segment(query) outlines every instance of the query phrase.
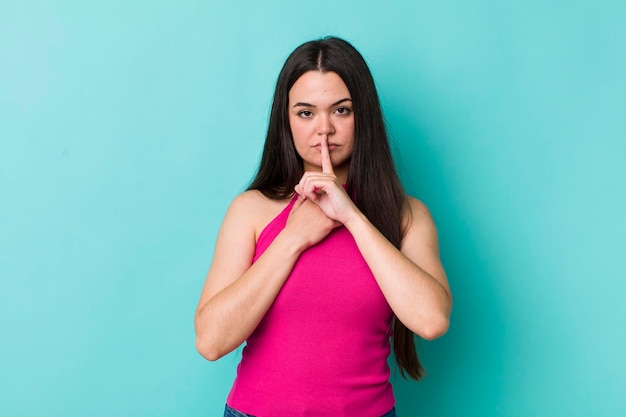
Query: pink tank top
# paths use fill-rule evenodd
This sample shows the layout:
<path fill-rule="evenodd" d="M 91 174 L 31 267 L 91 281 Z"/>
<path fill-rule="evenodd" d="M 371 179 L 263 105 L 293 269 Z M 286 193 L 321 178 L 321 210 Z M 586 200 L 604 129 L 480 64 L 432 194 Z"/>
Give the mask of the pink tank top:
<path fill-rule="evenodd" d="M 334 230 L 321 242 L 302 253 L 277 298 L 258 326 L 248 339 L 243 351 L 236 378 L 227 400 L 228 405 L 244 413 L 260 417 L 304 416 L 327 417 L 379 417 L 392 409 L 395 401 L 389 380 L 390 370 L 387 361 L 390 351 L 389 337 L 392 312 L 351 235 L 344 226 Z M 284 227 L 295 199 L 261 232 L 256 247 L 255 262 Z"/>

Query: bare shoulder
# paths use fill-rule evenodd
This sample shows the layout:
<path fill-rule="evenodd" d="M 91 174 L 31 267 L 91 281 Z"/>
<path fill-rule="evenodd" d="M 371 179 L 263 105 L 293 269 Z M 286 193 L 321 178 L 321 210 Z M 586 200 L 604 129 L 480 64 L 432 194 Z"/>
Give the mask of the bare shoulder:
<path fill-rule="evenodd" d="M 290 200 L 274 200 L 267 197 L 257 190 L 248 190 L 236 196 L 231 203 L 228 212 L 227 216 L 235 217 L 238 221 L 244 223 L 254 230 L 255 240 L 268 223 L 282 211 L 288 204 Z"/>
<path fill-rule="evenodd" d="M 416 198 L 409 196 L 407 198 L 405 212 L 403 221 L 404 225 L 404 240 L 408 239 L 413 240 L 420 240 L 424 243 L 437 245 L 437 233 L 435 224 L 431 212 L 425 204 Z"/>
<path fill-rule="evenodd" d="M 280 209 L 281 205 L 286 203 L 271 200 L 258 191 L 253 190 L 241 193 L 233 199 L 229 206 L 219 231 L 215 247 L 215 252 L 209 274 L 210 276 L 214 270 L 221 271 L 231 268 L 238 269 L 242 273 L 249 267 L 251 263 L 259 233 Z M 229 274 L 225 275 L 231 278 Z"/>
<path fill-rule="evenodd" d="M 409 227 L 416 227 L 423 226 L 434 223 L 433 218 L 430 211 L 426 205 L 421 201 L 413 197 L 408 196 L 406 202 L 406 206 L 405 213 L 404 217 L 405 225 Z"/>
<path fill-rule="evenodd" d="M 430 212 L 427 206 L 421 201 L 416 198 L 411 196 L 407 196 L 407 204 L 410 208 L 412 212 L 415 212 L 423 215 L 427 215 L 430 216 Z"/>

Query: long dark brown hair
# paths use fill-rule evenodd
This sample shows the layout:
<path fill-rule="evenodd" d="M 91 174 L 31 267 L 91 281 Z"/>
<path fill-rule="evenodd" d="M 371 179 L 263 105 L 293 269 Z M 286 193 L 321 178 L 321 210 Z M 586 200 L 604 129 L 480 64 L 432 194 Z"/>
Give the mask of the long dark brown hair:
<path fill-rule="evenodd" d="M 355 142 L 346 185 L 348 194 L 354 196 L 356 205 L 379 231 L 394 245 L 399 249 L 403 234 L 403 216 L 408 208 L 406 194 L 398 177 L 390 148 L 379 99 L 371 73 L 361 54 L 350 43 L 335 37 L 328 37 L 318 40 L 307 42 L 295 49 L 287 59 L 279 75 L 275 90 L 266 139 L 259 169 L 248 189 L 258 190 L 271 199 L 285 199 L 291 197 L 295 186 L 303 175 L 303 163 L 294 146 L 288 119 L 288 95 L 291 88 L 300 76 L 309 71 L 333 72 L 339 75 L 346 85 L 351 95 L 353 105 L 355 129 Z M 420 380 L 425 373 L 417 354 L 414 334 L 394 316 L 392 327 L 394 355 L 402 376 Z"/>

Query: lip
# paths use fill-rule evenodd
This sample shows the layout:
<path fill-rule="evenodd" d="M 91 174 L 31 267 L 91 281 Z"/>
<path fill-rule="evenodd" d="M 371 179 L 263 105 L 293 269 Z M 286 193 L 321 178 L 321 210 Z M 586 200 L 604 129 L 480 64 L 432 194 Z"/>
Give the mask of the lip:
<path fill-rule="evenodd" d="M 328 146 L 329 151 L 331 151 L 337 148 L 339 145 L 331 143 L 329 143 Z M 313 147 L 319 150 L 321 150 L 321 144 L 319 143 Z"/>

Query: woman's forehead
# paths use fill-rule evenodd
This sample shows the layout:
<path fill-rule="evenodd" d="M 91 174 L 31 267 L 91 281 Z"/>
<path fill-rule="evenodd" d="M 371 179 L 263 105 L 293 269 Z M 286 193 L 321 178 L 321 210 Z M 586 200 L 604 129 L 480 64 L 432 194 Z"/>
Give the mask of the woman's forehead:
<path fill-rule="evenodd" d="M 289 101 L 294 104 L 298 102 L 308 103 L 314 105 L 318 104 L 310 101 L 316 101 L 320 104 L 328 102 L 332 103 L 340 99 L 351 99 L 350 93 L 346 85 L 340 76 L 334 72 L 309 71 L 300 76 L 289 91 Z"/>

